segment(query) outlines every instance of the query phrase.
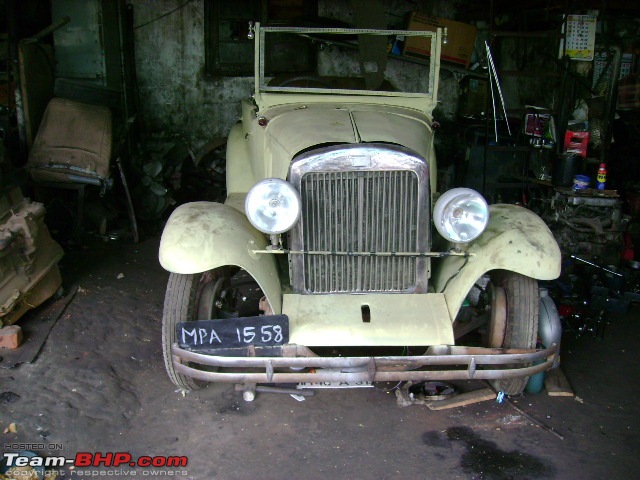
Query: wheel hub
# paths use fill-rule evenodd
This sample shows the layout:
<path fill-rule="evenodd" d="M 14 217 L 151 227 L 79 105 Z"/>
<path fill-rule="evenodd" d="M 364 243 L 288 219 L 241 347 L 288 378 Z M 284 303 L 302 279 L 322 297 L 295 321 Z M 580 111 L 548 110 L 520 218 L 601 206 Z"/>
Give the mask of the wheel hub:
<path fill-rule="evenodd" d="M 222 307 L 221 294 L 224 282 L 224 277 L 219 277 L 211 280 L 204 285 L 201 291 L 197 306 L 197 319 L 213 319 L 216 312 Z"/>

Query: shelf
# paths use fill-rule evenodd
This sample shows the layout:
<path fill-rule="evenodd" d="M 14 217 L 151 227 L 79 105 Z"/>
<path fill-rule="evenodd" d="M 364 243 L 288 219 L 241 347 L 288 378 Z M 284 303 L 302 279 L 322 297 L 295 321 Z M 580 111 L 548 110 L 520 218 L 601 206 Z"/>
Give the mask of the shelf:
<path fill-rule="evenodd" d="M 496 37 L 511 37 L 534 38 L 561 38 L 562 34 L 554 29 L 550 31 L 529 32 L 511 31 L 494 31 L 490 32 L 490 35 Z"/>
<path fill-rule="evenodd" d="M 520 187 L 524 184 L 525 185 L 529 185 L 534 184 L 542 187 L 557 188 L 551 181 L 545 180 L 541 180 L 537 178 L 531 177 L 527 177 L 516 175 L 511 175 L 508 177 L 501 177 L 505 179 L 503 180 L 498 179 L 498 184 L 503 185 L 508 185 Z"/>
<path fill-rule="evenodd" d="M 521 152 L 527 152 L 531 150 L 533 150 L 533 148 L 529 146 L 514 146 L 496 145 L 492 145 L 491 144 L 487 145 L 487 150 L 498 151 Z"/>
<path fill-rule="evenodd" d="M 557 115 L 558 112 L 556 110 L 546 109 L 542 109 L 520 108 L 507 108 L 507 114 L 512 114 L 523 115 L 528 113 L 531 114 L 540 114 L 538 115 L 546 114 Z"/>
<path fill-rule="evenodd" d="M 559 77 L 562 75 L 558 72 L 546 72 L 542 71 L 538 72 L 527 72 L 515 70 L 504 70 L 499 72 L 499 76 L 523 77 L 529 77 L 533 78 L 538 77 Z"/>

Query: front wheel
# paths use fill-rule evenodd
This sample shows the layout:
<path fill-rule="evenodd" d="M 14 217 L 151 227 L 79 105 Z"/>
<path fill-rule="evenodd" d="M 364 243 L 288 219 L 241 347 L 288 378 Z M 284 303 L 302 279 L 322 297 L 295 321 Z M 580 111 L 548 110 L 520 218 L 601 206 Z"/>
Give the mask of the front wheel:
<path fill-rule="evenodd" d="M 172 359 L 171 347 L 176 341 L 176 325 L 181 322 L 211 319 L 221 321 L 232 318 L 256 316 L 260 314 L 260 300 L 264 294 L 253 278 L 245 271 L 236 267 L 221 267 L 209 271 L 193 274 L 170 274 L 167 286 L 164 305 L 162 329 L 162 340 L 164 363 L 170 380 L 181 390 L 192 390 L 202 388 L 206 383 L 186 376 L 176 371 Z"/>
<path fill-rule="evenodd" d="M 197 320 L 218 318 L 220 308 L 225 299 L 229 284 L 229 275 L 225 269 L 217 269 L 207 272 L 192 274 L 182 274 L 170 273 L 165 296 L 162 327 L 162 339 L 164 363 L 170 380 L 179 388 L 183 390 L 192 390 L 202 388 L 204 383 L 181 374 L 175 370 L 172 359 L 171 348 L 176 341 L 176 325 L 181 322 Z"/>
<path fill-rule="evenodd" d="M 484 342 L 486 347 L 535 349 L 537 337 L 539 310 L 539 294 L 537 280 L 510 271 L 497 271 L 492 273 L 489 288 L 491 300 L 491 309 L 488 329 Z M 528 376 L 496 380 L 490 382 L 494 389 L 509 395 L 514 395 L 522 393 L 528 381 Z"/>

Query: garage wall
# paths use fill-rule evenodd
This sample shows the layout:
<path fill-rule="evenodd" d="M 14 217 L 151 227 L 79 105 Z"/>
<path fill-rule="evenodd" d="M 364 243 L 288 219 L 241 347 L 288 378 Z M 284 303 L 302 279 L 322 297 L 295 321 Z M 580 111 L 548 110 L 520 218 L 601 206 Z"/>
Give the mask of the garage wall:
<path fill-rule="evenodd" d="M 167 134 L 179 133 L 185 136 L 195 148 L 216 136 L 224 136 L 239 117 L 239 101 L 251 95 L 252 78 L 221 77 L 216 79 L 204 78 L 204 0 L 194 0 L 176 12 L 147 25 L 145 23 L 182 5 L 185 0 L 134 0 L 134 25 L 139 27 L 135 31 L 137 73 L 145 125 L 149 126 L 151 132 Z"/>
<path fill-rule="evenodd" d="M 150 133 L 179 134 L 185 137 L 194 149 L 215 137 L 224 137 L 240 115 L 239 101 L 252 95 L 252 77 L 207 77 L 204 73 L 204 0 L 193 0 L 171 14 L 147 24 L 154 19 L 183 5 L 186 0 L 130 0 L 134 10 L 137 73 L 138 77 L 144 123 L 149 126 Z M 403 17 L 408 10 L 419 10 L 439 16 L 454 18 L 453 3 L 445 0 L 407 2 L 400 0 L 386 0 L 384 4 L 389 24 L 403 27 Z M 458 91 L 456 78 L 449 72 L 442 70 L 440 90 L 440 115 L 453 119 L 457 101 Z M 319 0 L 319 15 L 350 21 L 350 3 L 345 0 Z"/>

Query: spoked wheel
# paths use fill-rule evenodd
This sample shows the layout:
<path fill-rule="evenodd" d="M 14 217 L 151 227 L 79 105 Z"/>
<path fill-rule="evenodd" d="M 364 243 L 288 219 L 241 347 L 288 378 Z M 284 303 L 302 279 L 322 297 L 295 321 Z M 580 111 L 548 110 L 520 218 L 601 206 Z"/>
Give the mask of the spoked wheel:
<path fill-rule="evenodd" d="M 204 383 L 176 372 L 172 362 L 171 347 L 176 341 L 176 326 L 179 322 L 221 318 L 229 298 L 227 295 L 229 290 L 230 278 L 228 269 L 221 268 L 197 274 L 181 274 L 171 273 L 168 281 L 164 305 L 162 331 L 163 352 L 165 367 L 170 379 L 176 386 L 184 390 L 190 390 L 202 388 Z"/>
<path fill-rule="evenodd" d="M 503 271 L 496 271 L 491 276 L 491 282 L 489 286 L 490 302 L 490 311 L 488 327 L 482 342 L 488 347 L 515 348 L 531 349 L 536 346 L 538 327 L 539 305 L 539 296 L 537 280 L 513 272 Z M 491 385 L 497 390 L 509 395 L 521 394 L 528 382 L 528 376 L 510 379 L 492 380 Z"/>

